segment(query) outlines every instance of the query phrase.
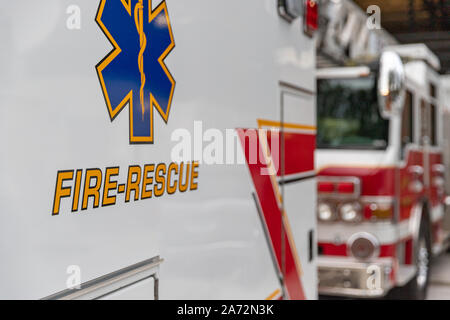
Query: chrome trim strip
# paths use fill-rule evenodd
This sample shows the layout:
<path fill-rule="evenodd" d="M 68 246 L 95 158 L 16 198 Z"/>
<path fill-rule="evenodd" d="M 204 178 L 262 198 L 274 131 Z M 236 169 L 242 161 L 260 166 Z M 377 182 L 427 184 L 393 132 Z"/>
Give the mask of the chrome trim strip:
<path fill-rule="evenodd" d="M 272 244 L 263 213 L 260 203 L 255 192 L 252 193 L 252 194 L 261 224 L 270 254 L 276 276 L 280 284 L 281 290 L 281 296 L 286 297 L 287 290 L 286 290 L 284 282 L 284 277 L 282 272 L 278 266 L 277 259 L 274 253 L 275 251 Z"/>
<path fill-rule="evenodd" d="M 278 177 L 277 179 L 280 185 L 293 183 L 298 182 L 305 180 L 311 179 L 316 177 L 316 175 L 315 171 L 314 171 L 303 172 L 305 173 L 296 174 L 286 175 L 283 177 Z"/>
<path fill-rule="evenodd" d="M 93 299 L 99 298 L 116 290 L 109 290 L 108 292 L 100 293 L 95 297 L 95 292 L 117 283 L 133 276 L 135 276 L 146 271 L 150 271 L 158 267 L 164 260 L 157 256 L 152 258 L 130 266 L 81 284 L 80 289 L 67 289 L 44 298 L 41 300 L 68 300 L 79 299 L 85 296 L 94 294 Z M 158 280 L 157 272 L 139 279 L 139 281 L 152 277 L 155 279 L 155 299 L 158 299 Z M 128 285 L 120 286 L 121 287 L 125 287 Z"/>

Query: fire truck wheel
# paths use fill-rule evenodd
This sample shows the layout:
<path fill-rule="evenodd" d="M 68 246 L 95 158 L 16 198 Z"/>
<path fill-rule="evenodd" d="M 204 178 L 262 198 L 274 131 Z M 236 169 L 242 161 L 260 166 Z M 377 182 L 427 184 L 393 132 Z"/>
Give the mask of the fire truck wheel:
<path fill-rule="evenodd" d="M 407 284 L 403 287 L 397 289 L 392 297 L 395 299 L 400 299 L 423 300 L 426 298 L 429 281 L 431 262 L 431 238 L 428 223 L 425 218 L 421 223 L 418 241 L 415 251 L 415 262 L 417 270 L 416 276 Z"/>

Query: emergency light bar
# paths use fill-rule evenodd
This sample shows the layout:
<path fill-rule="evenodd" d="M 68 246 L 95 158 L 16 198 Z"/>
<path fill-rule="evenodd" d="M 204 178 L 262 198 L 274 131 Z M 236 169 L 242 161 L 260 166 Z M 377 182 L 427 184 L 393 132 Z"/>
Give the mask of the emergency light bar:
<path fill-rule="evenodd" d="M 316 0 L 306 0 L 305 3 L 304 25 L 304 30 L 307 35 L 312 36 L 314 32 L 318 29 L 318 1 Z"/>

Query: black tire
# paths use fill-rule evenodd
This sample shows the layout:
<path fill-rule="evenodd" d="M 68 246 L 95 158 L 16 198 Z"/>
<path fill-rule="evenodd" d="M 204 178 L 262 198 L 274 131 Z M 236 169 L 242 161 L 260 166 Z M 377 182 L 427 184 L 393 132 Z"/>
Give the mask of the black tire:
<path fill-rule="evenodd" d="M 421 222 L 418 240 L 414 254 L 417 273 L 413 279 L 409 283 L 402 287 L 394 289 L 389 296 L 389 298 L 394 299 L 417 300 L 424 300 L 427 296 L 430 274 L 432 253 L 431 252 L 431 236 L 428 222 L 425 217 Z"/>

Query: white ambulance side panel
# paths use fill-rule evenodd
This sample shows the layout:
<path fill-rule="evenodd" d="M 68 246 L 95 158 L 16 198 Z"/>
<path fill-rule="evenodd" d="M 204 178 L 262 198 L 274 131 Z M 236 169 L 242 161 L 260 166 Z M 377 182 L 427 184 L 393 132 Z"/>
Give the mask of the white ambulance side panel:
<path fill-rule="evenodd" d="M 116 205 L 94 208 L 91 199 L 87 210 L 71 212 L 72 198 L 61 199 L 60 214 L 52 216 L 57 171 L 83 169 L 99 168 L 104 176 L 107 167 L 119 167 L 118 183 L 127 183 L 128 168 L 132 165 L 171 163 L 171 150 L 177 143 L 171 140 L 172 132 L 183 127 L 194 137 L 194 121 L 202 121 L 203 132 L 211 128 L 219 129 L 256 128 L 258 118 L 280 120 L 278 83 L 282 81 L 314 92 L 315 41 L 302 33 L 301 18 L 290 25 L 277 15 L 276 0 L 217 1 L 205 0 L 165 0 L 176 46 L 164 61 L 177 83 L 167 124 L 154 112 L 154 143 L 137 145 L 129 143 L 129 115 L 128 106 L 111 122 L 95 67 L 112 50 L 112 46 L 95 21 L 100 0 L 26 0 L 0 3 L 0 38 L 2 42 L 0 53 L 0 177 L 0 256 L 0 299 L 35 299 L 45 297 L 66 289 L 73 265 L 80 270 L 80 282 L 85 282 L 156 256 L 164 259 L 159 268 L 160 298 L 247 299 L 264 299 L 280 286 L 274 269 L 271 255 L 252 195 L 253 187 L 245 164 L 227 165 L 199 164 L 198 189 L 144 200 L 125 202 L 125 194 L 117 194 Z M 312 228 L 315 186 L 309 182 L 288 206 L 300 205 L 306 217 L 293 223 L 294 228 L 303 221 Z M 305 261 L 303 279 L 308 298 L 315 298 L 315 272 L 301 253 L 300 260 Z M 72 13 L 65 12 L 70 5 L 78 6 L 81 14 L 81 28 L 70 30 L 66 24 Z M 299 227 L 299 242 L 305 238 L 306 227 Z M 192 161 L 202 160 L 193 154 Z M 304 251 L 303 241 L 297 248 Z M 153 1 L 154 8 L 160 1 Z"/>

